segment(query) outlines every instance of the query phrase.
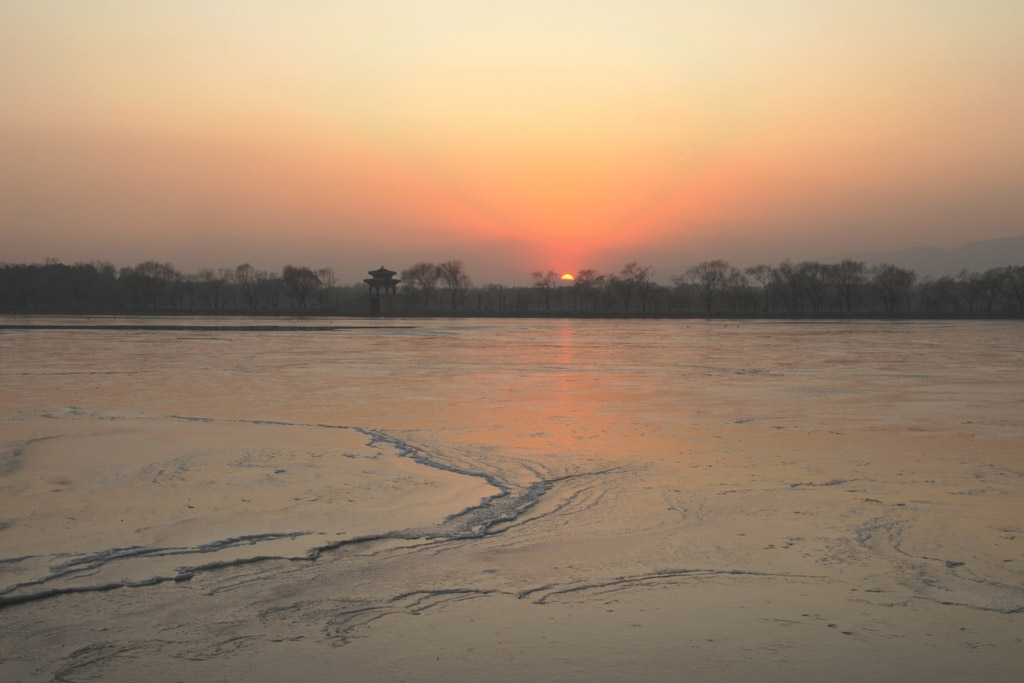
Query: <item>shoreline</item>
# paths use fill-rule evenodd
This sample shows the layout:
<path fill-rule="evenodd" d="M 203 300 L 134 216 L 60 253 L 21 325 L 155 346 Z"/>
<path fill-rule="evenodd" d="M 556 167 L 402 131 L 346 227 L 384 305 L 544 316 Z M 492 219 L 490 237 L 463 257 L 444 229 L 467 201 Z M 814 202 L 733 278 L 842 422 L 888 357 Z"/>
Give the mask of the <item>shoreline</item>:
<path fill-rule="evenodd" d="M 300 313 L 290 311 L 250 313 L 246 312 L 138 312 L 126 313 L 85 312 L 39 312 L 0 313 L 0 318 L 22 318 L 35 321 L 49 318 L 134 320 L 145 318 L 163 320 L 188 319 L 296 319 L 305 320 L 352 319 L 397 323 L 427 320 L 552 320 L 635 321 L 780 322 L 947 322 L 995 321 L 1024 322 L 1024 314 L 895 314 L 885 315 L 864 313 L 860 315 L 820 313 L 793 314 L 693 313 L 620 313 L 594 314 L 561 312 L 539 313 L 426 312 L 421 314 L 378 315 L 336 312 Z M 147 331 L 158 330 L 203 331 L 299 332 L 340 331 L 370 329 L 415 329 L 418 325 L 384 324 L 330 325 L 275 324 L 239 325 L 191 324 L 91 323 L 0 322 L 0 330 L 64 330 L 87 329 L 121 331 L 126 330 Z"/>

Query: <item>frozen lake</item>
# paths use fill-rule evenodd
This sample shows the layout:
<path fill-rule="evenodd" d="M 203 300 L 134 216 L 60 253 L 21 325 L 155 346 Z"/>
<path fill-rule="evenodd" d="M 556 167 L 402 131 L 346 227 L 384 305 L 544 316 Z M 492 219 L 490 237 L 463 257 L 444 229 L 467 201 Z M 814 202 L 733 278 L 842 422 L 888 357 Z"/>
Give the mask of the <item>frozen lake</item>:
<path fill-rule="evenodd" d="M 0 680 L 278 680 L 446 681 L 909 680 L 1019 680 L 1024 674 L 1024 336 L 1021 322 L 815 322 L 620 320 L 3 319 L 6 324 L 103 325 L 103 329 L 0 329 L 0 592 Z"/>

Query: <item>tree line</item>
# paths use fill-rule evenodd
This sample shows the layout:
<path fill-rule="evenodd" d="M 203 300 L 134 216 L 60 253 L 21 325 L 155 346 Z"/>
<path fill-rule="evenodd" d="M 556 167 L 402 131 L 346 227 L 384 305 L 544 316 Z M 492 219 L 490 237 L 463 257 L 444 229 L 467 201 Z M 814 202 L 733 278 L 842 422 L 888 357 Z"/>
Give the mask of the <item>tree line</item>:
<path fill-rule="evenodd" d="M 337 305 L 346 297 L 357 297 L 363 288 L 339 286 L 332 268 L 313 270 L 307 267 L 287 265 L 280 273 L 257 269 L 246 263 L 231 269 L 204 268 L 193 274 L 183 273 L 169 263 L 149 260 L 132 267 L 117 268 L 109 262 L 97 261 L 67 265 L 50 258 L 43 264 L 0 264 L 0 308 L 9 311 L 35 311 L 58 310 L 66 311 L 161 312 L 265 312 L 327 310 Z"/>
<path fill-rule="evenodd" d="M 697 296 L 705 311 L 856 315 L 860 314 L 987 315 L 1024 314 L 1024 265 L 992 268 L 980 273 L 963 270 L 955 277 L 948 276 L 919 278 L 914 271 L 889 264 L 882 264 L 869 268 L 862 262 L 845 259 L 838 263 L 829 264 L 807 261 L 796 264 L 787 259 L 777 266 L 759 265 L 740 270 L 721 260 L 703 262 L 689 269 L 686 274 L 672 279 L 679 291 L 688 289 Z"/>
<path fill-rule="evenodd" d="M 705 261 L 672 278 L 671 286 L 653 282 L 654 268 L 630 261 L 617 272 L 604 273 L 584 268 L 569 282 L 553 271 L 533 271 L 531 285 L 510 287 L 498 284 L 474 286 L 460 259 L 440 263 L 420 262 L 400 271 L 401 284 L 390 312 L 395 314 L 574 315 L 901 316 L 1024 316 L 1024 266 L 1008 266 L 977 272 L 963 270 L 957 276 L 919 277 L 912 271 L 888 263 L 872 267 L 851 259 L 833 263 L 783 261 L 775 266 L 763 264 L 740 269 L 722 260 Z M 365 283 L 340 284 L 332 269 L 287 265 L 279 273 L 255 268 L 247 263 L 231 268 L 205 268 L 187 275 L 169 263 L 150 261 L 119 269 L 107 262 L 65 264 L 52 259 L 40 264 L 0 264 L 0 310 L 9 312 L 218 313 L 276 314 L 281 313 L 366 314 L 368 291 Z"/>

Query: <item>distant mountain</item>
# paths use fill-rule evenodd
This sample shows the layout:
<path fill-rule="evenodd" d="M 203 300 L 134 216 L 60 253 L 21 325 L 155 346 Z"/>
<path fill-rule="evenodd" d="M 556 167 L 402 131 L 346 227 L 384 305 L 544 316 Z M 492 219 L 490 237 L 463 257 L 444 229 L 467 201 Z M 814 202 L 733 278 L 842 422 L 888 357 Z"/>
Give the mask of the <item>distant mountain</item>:
<path fill-rule="evenodd" d="M 818 259 L 824 263 L 836 263 L 844 259 L 864 262 L 868 267 L 883 263 L 888 263 L 913 270 L 920 277 L 928 276 L 939 277 L 946 275 L 955 275 L 963 269 L 976 272 L 982 272 L 990 268 L 1012 265 L 1024 265 L 1024 236 L 1013 237 L 971 242 L 951 250 L 946 250 L 929 246 L 915 247 L 880 253 L 870 252 L 860 252 Z"/>

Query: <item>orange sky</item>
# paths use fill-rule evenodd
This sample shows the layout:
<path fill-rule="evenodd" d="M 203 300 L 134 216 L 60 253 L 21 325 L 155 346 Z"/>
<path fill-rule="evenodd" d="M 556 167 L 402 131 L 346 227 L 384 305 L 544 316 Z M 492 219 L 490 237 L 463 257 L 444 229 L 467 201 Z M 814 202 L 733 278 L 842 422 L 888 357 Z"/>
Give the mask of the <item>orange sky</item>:
<path fill-rule="evenodd" d="M 527 283 L 533 270 L 616 269 L 636 259 L 664 274 L 712 257 L 743 265 L 927 244 L 947 246 L 1024 232 L 1024 79 L 1024 4 L 1017 1 L 759 2 L 457 0 L 356 2 L 44 2 L 14 0 L 0 6 L 0 207 L 0 261 L 107 259 L 126 266 L 154 257 L 188 271 L 250 262 L 273 270 L 291 262 L 334 269 L 345 282 L 382 263 L 397 270 L 420 260 L 462 259 L 475 282 Z"/>

